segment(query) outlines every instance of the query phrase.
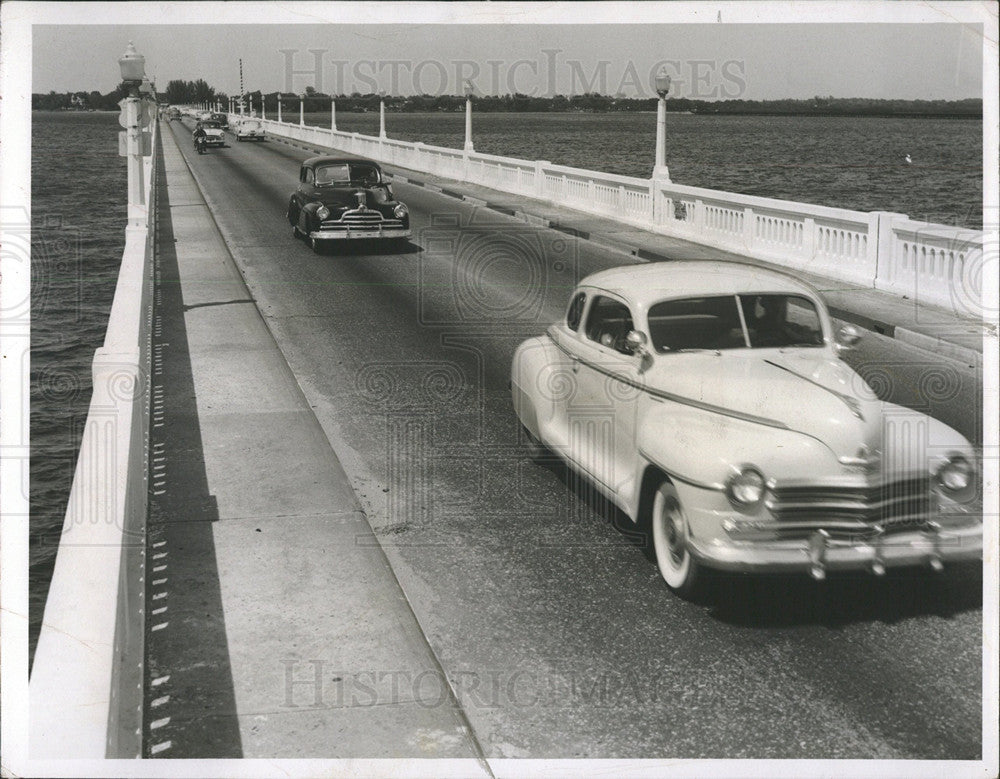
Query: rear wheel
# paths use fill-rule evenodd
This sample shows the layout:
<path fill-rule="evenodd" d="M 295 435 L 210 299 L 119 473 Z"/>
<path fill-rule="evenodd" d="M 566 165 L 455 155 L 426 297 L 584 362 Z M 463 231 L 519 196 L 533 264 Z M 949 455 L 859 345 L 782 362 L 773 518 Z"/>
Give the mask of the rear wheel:
<path fill-rule="evenodd" d="M 657 566 L 668 587 L 682 597 L 689 600 L 696 598 L 701 580 L 699 565 L 689 551 L 689 531 L 688 522 L 675 487 L 668 481 L 663 481 L 657 489 L 653 501 L 650 527 Z"/>

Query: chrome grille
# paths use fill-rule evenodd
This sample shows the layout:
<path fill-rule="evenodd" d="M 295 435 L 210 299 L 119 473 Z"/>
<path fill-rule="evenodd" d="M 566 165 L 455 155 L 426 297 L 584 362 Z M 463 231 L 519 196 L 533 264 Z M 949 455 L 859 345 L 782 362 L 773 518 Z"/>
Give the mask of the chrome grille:
<path fill-rule="evenodd" d="M 845 487 L 812 485 L 780 487 L 773 488 L 766 505 L 778 522 L 815 523 L 818 528 L 829 522 L 862 523 L 869 526 L 879 525 L 886 530 L 922 525 L 931 514 L 933 497 L 930 481 L 924 477 L 865 487 Z"/>

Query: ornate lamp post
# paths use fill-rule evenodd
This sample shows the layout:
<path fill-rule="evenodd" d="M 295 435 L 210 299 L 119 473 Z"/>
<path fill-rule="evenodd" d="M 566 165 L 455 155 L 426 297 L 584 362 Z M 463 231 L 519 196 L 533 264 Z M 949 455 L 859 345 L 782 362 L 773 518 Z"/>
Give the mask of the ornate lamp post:
<path fill-rule="evenodd" d="M 655 77 L 655 86 L 658 96 L 655 164 L 652 178 L 670 180 L 668 168 L 665 161 L 665 124 L 666 120 L 665 99 L 670 89 L 671 79 L 663 65 Z"/>
<path fill-rule="evenodd" d="M 303 92 L 300 96 L 300 111 L 299 122 L 300 126 L 304 126 L 304 105 L 305 95 Z"/>
<path fill-rule="evenodd" d="M 379 92 L 380 98 L 380 123 L 379 138 L 386 138 L 385 109 L 385 91 Z"/>
<path fill-rule="evenodd" d="M 474 148 L 472 138 L 472 99 L 474 88 L 471 81 L 467 79 L 464 90 L 466 95 L 465 116 L 465 137 L 464 148 L 465 152 L 473 152 Z"/>
<path fill-rule="evenodd" d="M 143 159 L 145 147 L 149 145 L 148 134 L 143 133 L 143 127 L 148 126 L 150 119 L 144 99 L 140 95 L 141 87 L 151 91 L 144 70 L 145 58 L 136 51 L 131 40 L 125 52 L 119 59 L 122 80 L 129 88 L 129 95 L 118 103 L 122 111 L 118 121 L 125 130 L 123 134 L 124 143 L 120 144 L 119 154 L 127 158 L 129 220 L 142 218 L 145 213 L 135 213 L 133 207 L 145 205 Z"/>

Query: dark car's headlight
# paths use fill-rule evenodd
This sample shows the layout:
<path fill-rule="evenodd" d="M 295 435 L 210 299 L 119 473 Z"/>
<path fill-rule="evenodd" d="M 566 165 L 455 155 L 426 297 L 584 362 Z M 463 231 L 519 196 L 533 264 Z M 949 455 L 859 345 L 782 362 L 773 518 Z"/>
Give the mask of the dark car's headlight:
<path fill-rule="evenodd" d="M 767 488 L 765 479 L 759 470 L 752 466 L 743 466 L 726 481 L 726 496 L 733 507 L 743 512 L 751 512 L 756 510 L 764 500 Z"/>
<path fill-rule="evenodd" d="M 393 212 L 396 218 L 401 219 L 405 218 L 408 213 L 408 209 L 405 204 L 400 203 L 395 207 Z"/>
<path fill-rule="evenodd" d="M 317 217 L 321 220 L 325 220 L 329 218 L 331 212 L 325 205 L 321 205 L 316 211 Z"/>
<path fill-rule="evenodd" d="M 975 486 L 975 468 L 967 458 L 960 454 L 954 454 L 935 472 L 935 485 L 941 493 L 956 501 L 965 501 L 972 497 Z"/>

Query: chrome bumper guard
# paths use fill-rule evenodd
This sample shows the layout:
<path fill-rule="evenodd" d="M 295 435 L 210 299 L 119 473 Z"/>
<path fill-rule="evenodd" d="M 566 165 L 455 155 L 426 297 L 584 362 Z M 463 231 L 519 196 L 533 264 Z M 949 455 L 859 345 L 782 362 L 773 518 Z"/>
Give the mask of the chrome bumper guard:
<path fill-rule="evenodd" d="M 334 230 L 322 230 L 309 232 L 309 237 L 319 240 L 379 239 L 409 238 L 413 235 L 410 229 L 396 228 L 384 228 L 376 224 L 375 226 L 350 227 Z"/>
<path fill-rule="evenodd" d="M 780 540 L 744 542 L 720 541 L 710 542 L 692 541 L 690 552 L 706 566 L 723 570 L 761 573 L 806 571 L 816 580 L 824 580 L 829 570 L 867 570 L 877 576 L 884 575 L 887 567 L 926 566 L 935 571 L 942 571 L 945 562 L 983 559 L 982 521 L 946 528 L 936 521 L 927 521 L 922 526 L 902 531 L 888 532 L 877 526 L 866 539 L 839 538 L 822 528 L 816 529 L 805 538 Z"/>

